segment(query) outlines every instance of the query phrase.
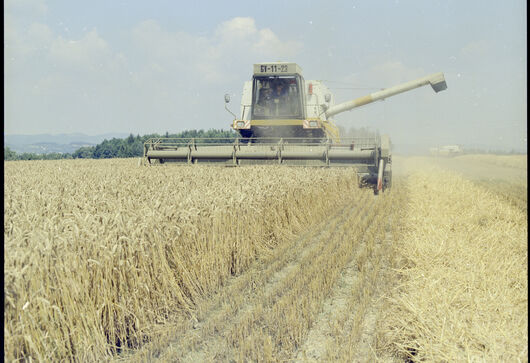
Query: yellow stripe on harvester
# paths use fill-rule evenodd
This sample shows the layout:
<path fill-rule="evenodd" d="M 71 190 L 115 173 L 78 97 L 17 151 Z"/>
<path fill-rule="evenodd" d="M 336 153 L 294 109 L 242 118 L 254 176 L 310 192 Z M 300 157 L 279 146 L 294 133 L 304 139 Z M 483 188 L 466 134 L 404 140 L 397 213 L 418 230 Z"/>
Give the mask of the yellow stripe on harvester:
<path fill-rule="evenodd" d="M 271 119 L 267 120 L 252 120 L 251 122 L 251 126 L 303 126 L 303 124 L 304 120 L 294 119 Z"/>

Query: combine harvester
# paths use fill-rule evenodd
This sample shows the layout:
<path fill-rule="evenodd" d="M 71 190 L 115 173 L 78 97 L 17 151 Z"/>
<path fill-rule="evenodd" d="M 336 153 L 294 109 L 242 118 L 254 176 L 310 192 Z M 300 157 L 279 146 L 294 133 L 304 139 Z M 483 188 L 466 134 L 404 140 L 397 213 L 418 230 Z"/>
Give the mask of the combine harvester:
<path fill-rule="evenodd" d="M 356 168 L 360 184 L 373 186 L 375 194 L 391 186 L 391 142 L 387 135 L 376 136 L 369 138 L 340 138 L 339 131 L 332 119 L 334 115 L 426 85 L 431 85 L 436 93 L 447 88 L 443 73 L 437 73 L 370 94 L 348 102 L 335 104 L 333 96 L 322 82 L 315 80 L 304 80 L 300 67 L 296 63 L 274 62 L 255 64 L 252 80 L 244 84 L 239 118 L 225 106 L 226 110 L 235 117 L 231 127 L 240 134 L 235 140 L 204 139 L 153 138 L 146 141 L 144 145 L 144 158 L 149 164 L 155 161 L 162 163 L 171 162 L 190 164 L 205 163 L 232 166 L 262 164 L 313 166 L 352 166 Z M 228 93 L 225 97 L 226 105 L 231 101 Z"/>

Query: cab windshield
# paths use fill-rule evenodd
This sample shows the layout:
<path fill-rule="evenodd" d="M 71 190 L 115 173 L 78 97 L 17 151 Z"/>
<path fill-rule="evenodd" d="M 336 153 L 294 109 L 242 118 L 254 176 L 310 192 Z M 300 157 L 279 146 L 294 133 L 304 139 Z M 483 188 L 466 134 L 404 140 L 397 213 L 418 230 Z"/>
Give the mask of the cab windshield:
<path fill-rule="evenodd" d="M 300 80 L 299 76 L 260 76 L 254 77 L 253 86 L 253 98 L 252 119 L 276 119 L 280 118 L 299 119 L 303 118 L 300 93 Z"/>

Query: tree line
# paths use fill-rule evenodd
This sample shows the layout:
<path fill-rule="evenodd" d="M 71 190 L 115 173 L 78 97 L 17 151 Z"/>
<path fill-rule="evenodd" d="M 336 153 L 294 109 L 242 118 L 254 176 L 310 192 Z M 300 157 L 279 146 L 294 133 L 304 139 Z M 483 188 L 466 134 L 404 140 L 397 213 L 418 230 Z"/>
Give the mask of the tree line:
<path fill-rule="evenodd" d="M 48 153 L 44 154 L 30 153 L 18 153 L 12 150 L 8 147 L 4 147 L 4 160 L 46 160 L 69 159 L 77 159 L 81 158 L 88 159 L 115 158 L 120 158 L 139 157 L 143 156 L 143 146 L 146 141 L 151 138 L 165 137 L 176 138 L 186 138 L 191 140 L 193 138 L 212 138 L 225 139 L 216 142 L 233 142 L 238 136 L 233 130 L 223 130 L 211 129 L 209 130 L 189 130 L 174 134 L 169 134 L 167 131 L 165 135 L 154 134 L 150 134 L 142 136 L 130 134 L 127 138 L 113 138 L 102 142 L 94 146 L 82 147 L 71 153 Z"/>

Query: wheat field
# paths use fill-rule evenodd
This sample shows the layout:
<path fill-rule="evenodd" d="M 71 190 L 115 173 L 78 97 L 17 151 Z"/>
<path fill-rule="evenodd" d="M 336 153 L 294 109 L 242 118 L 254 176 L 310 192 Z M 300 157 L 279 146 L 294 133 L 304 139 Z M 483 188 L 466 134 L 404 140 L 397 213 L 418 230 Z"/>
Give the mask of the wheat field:
<path fill-rule="evenodd" d="M 471 180 L 453 171 L 411 158 L 403 161 L 404 174 L 397 173 L 392 190 L 375 197 L 369 189 L 359 189 L 354 170 L 271 166 L 231 168 L 163 165 L 147 167 L 132 159 L 4 162 L 4 357 L 6 361 L 237 361 L 298 362 L 319 361 L 528 361 L 527 242 L 527 209 L 521 198 L 527 184 Z M 467 159 L 496 166 L 500 159 L 482 155 Z M 522 171 L 520 159 L 511 159 L 502 166 Z"/>
<path fill-rule="evenodd" d="M 527 169 L 527 155 L 462 155 L 455 158 L 457 159 L 467 161 L 476 162 L 480 162 L 488 164 L 501 166 L 514 168 L 519 169 Z"/>
<path fill-rule="evenodd" d="M 345 194 L 354 193 L 357 183 L 352 170 L 324 170 L 280 168 L 271 173 L 265 168 L 137 167 L 136 160 L 75 160 L 67 161 L 5 162 L 4 213 L 5 338 L 4 343 L 5 357 L 9 360 L 31 357 L 38 360 L 49 361 L 75 356 L 82 360 L 96 360 L 116 353 L 125 347 L 134 348 L 149 340 L 149 331 L 191 310 L 196 299 L 221 287 L 230 277 L 241 272 L 259 255 L 273 249 L 279 240 L 326 216 Z"/>
<path fill-rule="evenodd" d="M 526 207 L 511 202 L 513 198 L 527 198 L 511 187 L 505 186 L 506 192 L 500 194 L 496 183 L 492 189 L 485 182 L 475 183 L 455 173 L 424 162 L 416 166 L 415 171 L 408 177 L 405 189 L 407 204 L 401 215 L 402 221 L 393 245 L 393 264 L 395 271 L 395 287 L 388 294 L 384 316 L 379 322 L 379 352 L 391 351 L 403 360 L 445 362 L 453 361 L 492 362 L 528 362 L 528 299 L 527 263 L 528 253 L 528 219 Z M 482 155 L 469 157 L 493 164 L 500 158 Z M 519 169 L 519 157 L 507 164 Z"/>

